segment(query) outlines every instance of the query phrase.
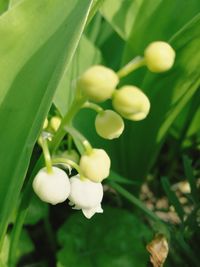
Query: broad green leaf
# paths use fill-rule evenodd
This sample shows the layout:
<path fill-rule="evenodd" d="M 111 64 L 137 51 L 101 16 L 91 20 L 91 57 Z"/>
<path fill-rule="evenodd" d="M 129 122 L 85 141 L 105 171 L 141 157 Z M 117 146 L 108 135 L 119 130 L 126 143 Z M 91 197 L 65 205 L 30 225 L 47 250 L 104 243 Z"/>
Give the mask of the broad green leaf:
<path fill-rule="evenodd" d="M 0 18 L 0 34 L 1 38 L 0 47 L 0 123 L 2 127 L 0 134 L 1 145 L 0 156 L 1 181 L 0 192 L 0 236 L 2 237 L 5 232 L 10 213 L 16 205 L 18 196 L 21 189 L 31 156 L 32 150 L 41 128 L 45 117 L 50 107 L 54 93 L 61 77 L 72 57 L 86 21 L 91 2 L 90 0 L 81 1 L 79 0 L 53 0 L 29 1 L 23 0 L 13 7 Z"/>
<path fill-rule="evenodd" d="M 97 214 L 90 220 L 84 218 L 80 211 L 75 211 L 76 214 L 72 215 L 58 231 L 58 241 L 61 246 L 61 250 L 57 253 L 58 265 L 56 266 L 72 266 L 77 267 L 79 266 L 90 267 L 94 266 L 99 267 L 126 267 L 139 266 L 141 267 L 146 266 L 148 258 L 148 254 L 145 248 L 145 242 L 151 238 L 151 232 L 138 218 L 128 211 L 120 209 L 108 207 L 104 207 L 104 214 Z"/>
<path fill-rule="evenodd" d="M 139 53 L 139 54 L 143 54 L 144 48 L 151 42 L 155 40 L 163 40 L 167 41 L 174 34 L 179 30 L 190 20 L 196 15 L 200 12 L 200 7 L 199 0 L 193 0 L 189 1 L 185 0 L 176 0 L 178 1 L 170 0 L 145 0 L 142 4 L 137 15 L 130 35 L 126 46 L 125 55 L 125 61 L 130 59 Z M 176 14 L 182 14 L 179 16 Z"/>
<path fill-rule="evenodd" d="M 101 62 L 101 55 L 99 50 L 83 35 L 81 39 L 78 47 L 75 54 L 71 65 L 69 69 L 67 69 L 62 78 L 58 86 L 56 93 L 54 97 L 54 103 L 62 115 L 66 114 L 67 111 L 70 103 L 72 102 L 74 95 L 76 87 L 76 81 L 80 74 L 82 73 L 93 64 L 96 64 Z"/>
<path fill-rule="evenodd" d="M 94 0 L 92 5 L 88 16 L 87 25 L 89 24 L 91 20 L 94 16 L 105 0 Z"/>
<path fill-rule="evenodd" d="M 144 73 L 139 71 L 129 77 L 128 82 L 138 85 L 145 90 L 151 101 L 151 110 L 150 114 L 146 120 L 138 122 L 132 122 L 126 121 L 126 129 L 123 135 L 118 140 L 108 141 L 98 138 L 95 132 L 94 124 L 95 114 L 91 111 L 81 111 L 77 117 L 76 122 L 76 126 L 87 136 L 94 146 L 100 147 L 104 147 L 111 157 L 113 169 L 126 177 L 132 177 L 137 178 L 142 182 L 140 178 L 145 176 L 155 160 L 161 146 L 173 122 L 190 100 L 198 89 L 199 83 L 199 53 L 198 49 L 199 43 L 199 22 L 197 17 L 194 21 L 189 24 L 173 38 L 172 45 L 175 49 L 177 54 L 175 67 L 167 73 L 154 75 L 147 72 L 147 76 L 144 80 Z M 164 36 L 166 40 L 171 34 L 199 10 L 197 1 L 192 1 L 190 7 L 183 12 L 183 17 L 177 19 L 176 24 L 173 20 L 174 27 L 171 26 L 171 22 L 165 16 L 156 29 L 156 27 L 148 28 L 154 38 Z M 140 31 L 136 31 L 138 35 L 135 41 L 130 38 L 130 43 L 126 45 L 133 51 L 128 55 L 131 57 L 137 52 L 141 53 L 144 48 L 149 41 L 151 34 L 143 36 L 143 28 L 147 26 L 145 21 L 134 25 L 140 27 Z M 152 1 L 147 1 L 149 7 L 151 3 L 151 9 L 147 10 L 145 5 L 141 10 L 140 16 L 142 16 L 142 10 L 148 14 L 148 20 L 153 20 L 156 14 L 160 12 L 164 15 L 165 9 L 171 14 L 176 10 L 175 6 L 170 7 L 169 2 L 155 1 L 153 5 Z M 111 65 L 116 58 L 115 58 L 110 57 Z M 113 54 L 109 50 L 110 46 L 108 44 L 108 53 Z M 184 7 L 187 7 L 187 2 L 184 1 Z M 87 116 L 87 124 L 84 122 Z M 164 31 L 162 33 L 162 27 L 164 27 Z M 133 34 L 135 34 L 133 26 Z"/>
<path fill-rule="evenodd" d="M 145 176 L 152 165 L 167 134 L 170 127 L 176 118 L 198 89 L 200 84 L 200 54 L 199 50 L 200 38 L 200 15 L 199 15 L 179 32 L 174 37 L 170 42 L 176 51 L 176 60 L 174 68 L 169 72 L 161 74 L 148 74 L 141 86 L 145 91 L 149 97 L 151 102 L 151 109 L 148 118 L 143 121 L 132 123 L 128 123 L 128 130 L 123 137 L 124 140 L 123 145 L 119 151 L 127 151 L 126 168 L 126 175 L 140 179 Z"/>
<path fill-rule="evenodd" d="M 200 135 L 200 108 L 198 108 L 198 109 L 194 115 L 193 119 L 192 117 L 192 123 L 191 121 L 190 128 L 188 130 L 188 136 L 192 136 L 193 135 L 198 134 L 199 137 Z"/>
<path fill-rule="evenodd" d="M 180 143 L 184 146 L 187 146 L 192 144 L 192 140 L 198 136 L 199 135 L 200 125 L 200 110 L 199 106 L 200 102 L 200 90 L 197 90 L 190 102 L 189 102 L 179 115 L 173 124 L 172 134 L 177 138 L 179 143 Z"/>
<path fill-rule="evenodd" d="M 10 0 L 9 3 L 9 8 L 10 8 L 16 4 L 20 1 L 22 0 Z"/>
<path fill-rule="evenodd" d="M 5 12 L 8 8 L 9 4 L 9 0 L 0 0 L 0 15 Z"/>
<path fill-rule="evenodd" d="M 126 40 L 128 37 L 130 33 L 134 23 L 137 13 L 138 12 L 141 5 L 144 0 L 125 0 L 127 1 L 121 0 L 116 1 L 114 0 L 105 0 L 101 8 L 101 13 L 104 17 L 121 37 L 122 38 Z"/>

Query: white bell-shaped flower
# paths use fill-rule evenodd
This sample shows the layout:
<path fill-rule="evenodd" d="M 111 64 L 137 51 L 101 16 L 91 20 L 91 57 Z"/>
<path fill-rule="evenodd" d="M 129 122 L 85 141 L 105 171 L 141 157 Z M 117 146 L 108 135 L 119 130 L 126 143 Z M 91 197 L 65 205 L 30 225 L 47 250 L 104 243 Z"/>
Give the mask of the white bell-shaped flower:
<path fill-rule="evenodd" d="M 145 57 L 146 64 L 149 70 L 156 73 L 163 72 L 168 70 L 173 66 L 175 58 L 175 52 L 173 48 L 167 43 L 162 41 L 157 41 L 149 44 L 145 50 L 144 55 L 144 59 Z"/>
<path fill-rule="evenodd" d="M 111 110 L 104 110 L 97 115 L 95 121 L 95 127 L 98 134 L 99 135 L 103 138 L 111 140 L 119 137 L 122 133 L 124 129 L 124 124 L 123 120 L 120 115 L 115 112 Z"/>
<path fill-rule="evenodd" d="M 41 169 L 37 174 L 34 179 L 33 182 L 33 188 L 35 192 L 42 201 L 49 203 L 53 205 L 63 202 L 68 198 L 70 191 L 70 184 L 68 176 L 64 171 L 56 167 L 52 167 L 52 173 L 48 173 L 46 168 Z"/>
<path fill-rule="evenodd" d="M 80 163 L 80 167 L 82 174 L 90 180 L 94 181 L 95 182 L 101 182 L 101 181 L 109 176 L 111 162 L 109 157 L 105 151 L 106 150 L 100 149 L 91 149 L 93 150 L 89 153 L 91 154 L 85 154 L 81 156 Z"/>
<path fill-rule="evenodd" d="M 92 182 L 91 180 L 85 179 L 81 180 L 79 175 L 77 175 L 70 178 L 71 189 L 69 197 L 70 203 L 68 203 L 72 206 L 74 205 L 73 209 L 81 209 L 83 213 L 88 219 L 92 217 L 95 213 L 102 213 L 103 211 L 101 207 L 101 203 L 103 196 L 103 187 L 101 183 Z"/>

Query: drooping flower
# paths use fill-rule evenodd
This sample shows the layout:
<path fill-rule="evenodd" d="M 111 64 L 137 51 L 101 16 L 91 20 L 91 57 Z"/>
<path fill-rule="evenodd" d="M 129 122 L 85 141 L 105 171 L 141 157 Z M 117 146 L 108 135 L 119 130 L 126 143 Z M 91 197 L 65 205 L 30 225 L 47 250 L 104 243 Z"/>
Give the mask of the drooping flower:
<path fill-rule="evenodd" d="M 92 149 L 92 150 L 89 154 L 85 154 L 81 156 L 80 163 L 80 168 L 82 173 L 84 177 L 86 177 L 90 180 L 96 182 L 101 182 L 101 181 L 109 176 L 111 162 L 109 157 L 105 151 L 106 150 L 100 149 Z"/>
<path fill-rule="evenodd" d="M 97 102 L 105 101 L 111 97 L 119 81 L 119 79 L 117 75 L 113 70 L 103 66 L 99 65 L 94 65 L 87 70 L 82 74 L 78 80 L 77 85 L 77 89 L 79 90 L 87 97 L 91 100 Z"/>
<path fill-rule="evenodd" d="M 120 115 L 119 115 L 115 112 L 111 110 L 106 110 L 101 112 L 96 116 L 95 123 L 95 127 L 98 134 L 99 135 L 104 138 L 107 139 L 112 140 L 110 139 L 118 138 L 122 133 L 124 129 L 124 124 L 123 120 Z"/>
<path fill-rule="evenodd" d="M 104 211 L 101 207 L 101 203 L 103 196 L 103 187 L 101 183 L 92 182 L 91 180 L 85 179 L 81 180 L 79 175 L 77 175 L 70 178 L 71 189 L 69 197 L 70 203 L 68 203 L 72 206 L 74 206 L 73 209 L 81 209 L 83 213 L 88 219 L 92 217 L 95 213 L 101 213 Z"/>
<path fill-rule="evenodd" d="M 70 184 L 68 176 L 64 171 L 56 167 L 52 167 L 52 173 L 48 173 L 46 167 L 45 167 L 38 172 L 33 181 L 33 188 L 38 197 L 43 201 L 49 203 L 53 205 L 63 202 L 68 198 L 70 191 Z"/>

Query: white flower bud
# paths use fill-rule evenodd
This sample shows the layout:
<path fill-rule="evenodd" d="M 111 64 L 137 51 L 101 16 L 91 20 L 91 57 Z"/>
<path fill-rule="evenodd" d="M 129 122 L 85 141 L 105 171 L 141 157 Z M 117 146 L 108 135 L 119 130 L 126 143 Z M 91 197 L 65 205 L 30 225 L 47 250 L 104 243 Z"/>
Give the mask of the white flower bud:
<path fill-rule="evenodd" d="M 158 42 L 154 42 L 148 45 L 146 49 L 145 48 L 144 56 L 148 69 L 153 72 L 163 72 L 168 70 L 173 66 L 175 58 L 175 52 L 171 46 L 168 43 L 160 41 L 156 41 Z"/>
<path fill-rule="evenodd" d="M 130 120 L 137 121 L 144 119 L 148 114 L 150 109 L 150 104 L 149 100 L 145 94 L 138 88 L 134 86 L 128 86 L 125 86 L 118 90 L 116 90 L 113 96 L 113 100 L 112 103 L 115 110 L 125 118 Z"/>
<path fill-rule="evenodd" d="M 79 175 L 77 175 L 70 178 L 71 190 L 69 197 L 70 203 L 68 204 L 73 205 L 75 205 L 74 209 L 82 209 L 83 214 L 89 219 L 90 218 L 96 213 L 102 213 L 103 211 L 101 207 L 101 203 L 103 196 L 103 187 L 101 183 L 96 183 L 91 181 L 87 179 L 81 180 Z"/>
<path fill-rule="evenodd" d="M 119 81 L 119 79 L 116 73 L 112 70 L 106 67 L 99 65 L 95 65 L 90 68 L 85 72 L 82 75 L 79 79 L 77 83 L 77 89 L 81 90 L 83 94 L 91 100 L 97 102 L 105 101 L 111 97 L 115 89 L 115 88 Z"/>
<path fill-rule="evenodd" d="M 93 149 L 91 153 L 89 155 L 87 154 L 81 156 L 80 163 L 80 168 L 84 176 L 91 180 L 95 182 L 100 182 L 107 177 L 108 177 L 110 170 L 110 166 L 111 164 L 110 159 L 106 152 L 102 149 Z"/>
<path fill-rule="evenodd" d="M 52 129 L 56 132 L 58 129 L 61 123 L 61 118 L 57 116 L 53 116 L 50 121 L 50 125 Z"/>
<path fill-rule="evenodd" d="M 33 188 L 38 197 L 45 202 L 49 203 L 53 205 L 63 202 L 68 198 L 70 191 L 70 184 L 69 179 L 66 173 L 62 170 L 56 167 L 52 167 L 53 171 L 52 173 L 48 173 L 46 168 L 41 169 L 35 177 L 33 181 Z"/>
<path fill-rule="evenodd" d="M 110 139 L 118 138 L 122 133 L 124 129 L 124 124 L 123 120 L 120 115 L 119 115 L 115 112 L 111 110 L 106 110 L 102 112 L 101 112 L 96 116 L 95 123 L 95 127 L 98 134 L 102 137 L 106 139 Z"/>

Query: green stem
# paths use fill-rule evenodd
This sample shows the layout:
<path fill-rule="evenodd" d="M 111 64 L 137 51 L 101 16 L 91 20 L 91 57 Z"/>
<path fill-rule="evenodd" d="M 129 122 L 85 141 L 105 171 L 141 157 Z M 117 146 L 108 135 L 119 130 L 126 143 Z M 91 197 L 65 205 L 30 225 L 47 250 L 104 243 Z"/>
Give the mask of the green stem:
<path fill-rule="evenodd" d="M 46 169 L 47 169 L 47 173 L 51 173 L 53 172 L 51 158 L 49 151 L 47 140 L 48 139 L 46 139 L 41 136 L 40 139 L 40 143 L 42 148 L 45 161 Z"/>
<path fill-rule="evenodd" d="M 93 148 L 92 147 L 86 138 L 77 130 L 74 127 L 66 126 L 64 128 L 66 132 L 67 132 L 72 136 L 75 138 L 77 138 L 80 142 L 81 140 L 81 142 L 84 147 L 86 154 L 90 154 L 91 153 Z"/>
<path fill-rule="evenodd" d="M 85 103 L 86 99 L 82 97 L 78 98 L 76 96 L 73 102 L 71 107 L 64 118 L 63 117 L 62 122 L 55 135 L 51 143 L 51 151 L 54 152 L 57 148 L 62 140 L 66 133 L 64 127 L 71 123 L 71 121 L 72 119 L 82 106 Z"/>
<path fill-rule="evenodd" d="M 97 113 L 101 113 L 103 110 L 103 108 L 96 104 L 88 101 L 87 102 L 86 101 L 82 107 L 85 108 L 89 108 L 97 112 Z"/>
<path fill-rule="evenodd" d="M 81 174 L 81 171 L 79 165 L 77 164 L 73 161 L 69 159 L 63 158 L 58 157 L 60 158 L 55 158 L 52 160 L 53 164 L 62 164 L 69 165 L 73 168 L 77 170 L 78 173 Z"/>
<path fill-rule="evenodd" d="M 116 183 L 114 182 L 112 182 L 110 183 L 112 187 L 124 197 L 140 209 L 146 213 L 149 217 L 155 221 L 160 222 L 161 222 L 160 218 L 153 212 L 146 207 L 142 202 L 129 192 L 125 189 Z"/>
<path fill-rule="evenodd" d="M 130 73 L 139 68 L 145 65 L 145 59 L 142 57 L 138 56 L 136 57 L 123 67 L 117 72 L 118 77 L 121 78 L 126 76 Z"/>
<path fill-rule="evenodd" d="M 69 133 L 67 140 L 67 149 L 69 152 L 69 154 L 72 150 L 72 146 L 73 140 L 71 135 Z"/>

